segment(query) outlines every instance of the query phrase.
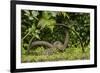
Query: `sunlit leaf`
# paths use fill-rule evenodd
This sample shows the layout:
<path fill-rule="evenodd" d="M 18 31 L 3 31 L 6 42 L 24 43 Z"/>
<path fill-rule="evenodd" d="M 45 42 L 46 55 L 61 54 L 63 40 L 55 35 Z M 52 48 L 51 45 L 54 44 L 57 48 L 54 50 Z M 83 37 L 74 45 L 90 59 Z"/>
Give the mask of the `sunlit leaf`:
<path fill-rule="evenodd" d="M 44 27 L 51 29 L 49 30 L 53 31 L 54 26 L 56 23 L 57 22 L 53 19 L 41 19 L 38 24 L 39 27 L 40 25 L 41 29 L 46 28 Z"/>
<path fill-rule="evenodd" d="M 39 35 L 35 35 L 36 38 L 39 39 L 40 39 Z"/>
<path fill-rule="evenodd" d="M 57 17 L 56 16 L 58 12 L 50 12 L 53 17 Z"/>
<path fill-rule="evenodd" d="M 51 16 L 49 12 L 45 11 L 43 12 L 42 13 L 42 17 L 45 19 L 49 19 Z"/>
<path fill-rule="evenodd" d="M 37 12 L 39 11 L 32 11 L 32 16 L 35 17 L 40 14 Z"/>
<path fill-rule="evenodd" d="M 24 10 L 26 16 L 30 16 L 30 14 L 29 10 Z"/>

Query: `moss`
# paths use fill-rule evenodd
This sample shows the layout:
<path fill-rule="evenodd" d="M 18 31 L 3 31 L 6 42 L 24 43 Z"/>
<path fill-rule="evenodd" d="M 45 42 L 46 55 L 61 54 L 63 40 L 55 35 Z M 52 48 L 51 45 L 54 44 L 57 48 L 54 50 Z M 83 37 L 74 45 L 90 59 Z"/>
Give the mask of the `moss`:
<path fill-rule="evenodd" d="M 54 53 L 51 55 L 45 55 L 40 52 L 42 52 L 46 49 L 42 48 L 44 47 L 40 48 L 39 48 L 34 51 L 38 53 L 36 54 L 22 55 L 22 62 L 39 62 L 52 61 L 58 61 L 67 60 L 65 61 L 72 60 L 77 60 L 90 59 L 90 49 L 89 48 L 85 48 L 85 52 L 84 55 L 81 48 L 66 48 L 64 52 L 55 51 L 57 52 L 55 53 Z"/>

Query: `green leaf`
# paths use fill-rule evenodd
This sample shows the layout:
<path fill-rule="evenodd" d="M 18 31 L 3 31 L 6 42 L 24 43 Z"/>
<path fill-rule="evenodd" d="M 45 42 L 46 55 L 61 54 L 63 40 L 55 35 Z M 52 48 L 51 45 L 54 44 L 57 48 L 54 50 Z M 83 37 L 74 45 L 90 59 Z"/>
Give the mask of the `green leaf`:
<path fill-rule="evenodd" d="M 65 19 L 66 16 L 69 20 L 69 16 L 66 12 L 62 12 L 62 16 L 63 15 Z"/>
<path fill-rule="evenodd" d="M 37 30 L 34 32 L 39 33 L 40 33 L 40 30 Z"/>
<path fill-rule="evenodd" d="M 36 18 L 34 19 L 38 20 L 37 15 L 38 17 L 39 13 L 38 11 L 32 11 L 32 14 L 33 18 Z"/>
<path fill-rule="evenodd" d="M 40 14 L 37 12 L 39 11 L 32 11 L 32 16 L 35 17 Z"/>
<path fill-rule="evenodd" d="M 26 49 L 25 51 L 24 47 L 21 48 L 22 54 L 25 54 L 26 53 Z"/>
<path fill-rule="evenodd" d="M 49 28 L 52 32 L 54 27 L 55 26 L 56 22 L 54 19 L 43 19 L 43 18 L 39 21 L 38 26 L 42 28 L 40 29 Z"/>
<path fill-rule="evenodd" d="M 34 18 L 31 16 L 29 16 L 29 20 L 33 20 Z"/>
<path fill-rule="evenodd" d="M 54 26 L 50 26 L 48 27 L 51 31 L 52 32 L 53 32 Z"/>
<path fill-rule="evenodd" d="M 26 16 L 30 16 L 30 14 L 29 10 L 24 10 Z"/>
<path fill-rule="evenodd" d="M 45 19 L 49 19 L 51 16 L 51 14 L 46 11 L 42 12 L 42 17 Z"/>
<path fill-rule="evenodd" d="M 40 39 L 39 35 L 35 35 L 36 38 L 39 39 Z"/>
<path fill-rule="evenodd" d="M 58 12 L 50 12 L 53 17 L 57 17 L 56 16 Z"/>
<path fill-rule="evenodd" d="M 36 27 L 34 23 L 32 26 L 32 30 L 35 31 L 36 29 Z"/>
<path fill-rule="evenodd" d="M 31 32 L 32 29 L 30 27 L 28 31 Z"/>
<path fill-rule="evenodd" d="M 56 21 L 54 19 L 50 19 L 49 22 L 49 26 L 48 27 L 51 31 L 52 33 L 53 31 L 53 29 L 56 23 Z"/>
<path fill-rule="evenodd" d="M 47 24 L 46 20 L 42 18 L 43 19 L 39 19 L 41 20 L 39 21 L 37 26 L 42 28 L 40 29 L 43 29 L 46 25 Z"/>

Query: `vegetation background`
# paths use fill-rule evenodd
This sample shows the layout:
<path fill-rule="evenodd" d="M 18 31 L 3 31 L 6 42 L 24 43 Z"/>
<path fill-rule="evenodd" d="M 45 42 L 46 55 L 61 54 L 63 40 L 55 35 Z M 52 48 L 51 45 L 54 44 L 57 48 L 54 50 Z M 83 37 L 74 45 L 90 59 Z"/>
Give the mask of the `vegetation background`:
<path fill-rule="evenodd" d="M 21 46 L 22 53 L 21 58 L 22 62 L 32 62 L 51 61 L 68 60 L 76 60 L 89 59 L 90 57 L 90 14 L 88 13 L 84 13 L 68 12 L 44 11 L 25 10 L 22 10 L 21 13 L 21 36 L 22 48 Z M 64 43 L 65 37 L 65 31 L 68 31 L 69 33 L 69 38 L 68 45 L 64 51 L 62 52 L 58 50 L 54 50 L 55 52 L 51 55 L 46 54 L 46 56 L 44 53 L 47 49 L 47 47 L 42 46 L 32 47 L 29 54 L 27 54 L 27 50 L 29 46 L 33 41 L 42 40 L 47 41 L 51 43 L 55 42 L 56 41 L 62 41 L 60 42 Z M 59 26 L 59 27 L 55 25 L 59 23 L 60 24 L 64 24 L 75 31 L 75 32 L 79 35 L 78 38 L 74 32 L 70 30 L 66 30 L 66 28 Z M 81 43 L 84 44 L 83 45 L 84 49 L 85 49 L 85 53 L 82 52 L 82 49 Z M 79 39 L 80 36 L 81 44 Z M 83 57 L 84 55 L 84 59 Z"/>

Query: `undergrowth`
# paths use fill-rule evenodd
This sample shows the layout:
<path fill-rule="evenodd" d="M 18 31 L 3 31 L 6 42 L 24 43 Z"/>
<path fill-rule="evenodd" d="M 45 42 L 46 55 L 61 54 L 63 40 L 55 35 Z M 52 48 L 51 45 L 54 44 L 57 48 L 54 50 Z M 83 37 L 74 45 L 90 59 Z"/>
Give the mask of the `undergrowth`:
<path fill-rule="evenodd" d="M 45 49 L 42 47 L 37 47 L 39 48 L 32 49 L 30 53 L 31 54 L 26 54 L 27 52 L 25 49 L 24 52 L 23 51 L 21 58 L 22 56 L 21 61 L 22 62 L 38 62 L 53 61 L 58 61 L 67 60 L 65 61 L 72 60 L 85 60 L 83 59 L 88 60 L 90 57 L 90 50 L 87 46 L 87 48 L 85 48 L 85 53 L 83 53 L 81 48 L 67 48 L 62 52 L 58 50 L 53 49 L 55 50 L 53 50 L 49 48 L 50 49 Z M 52 53 L 50 54 L 46 53 L 48 52 Z"/>

